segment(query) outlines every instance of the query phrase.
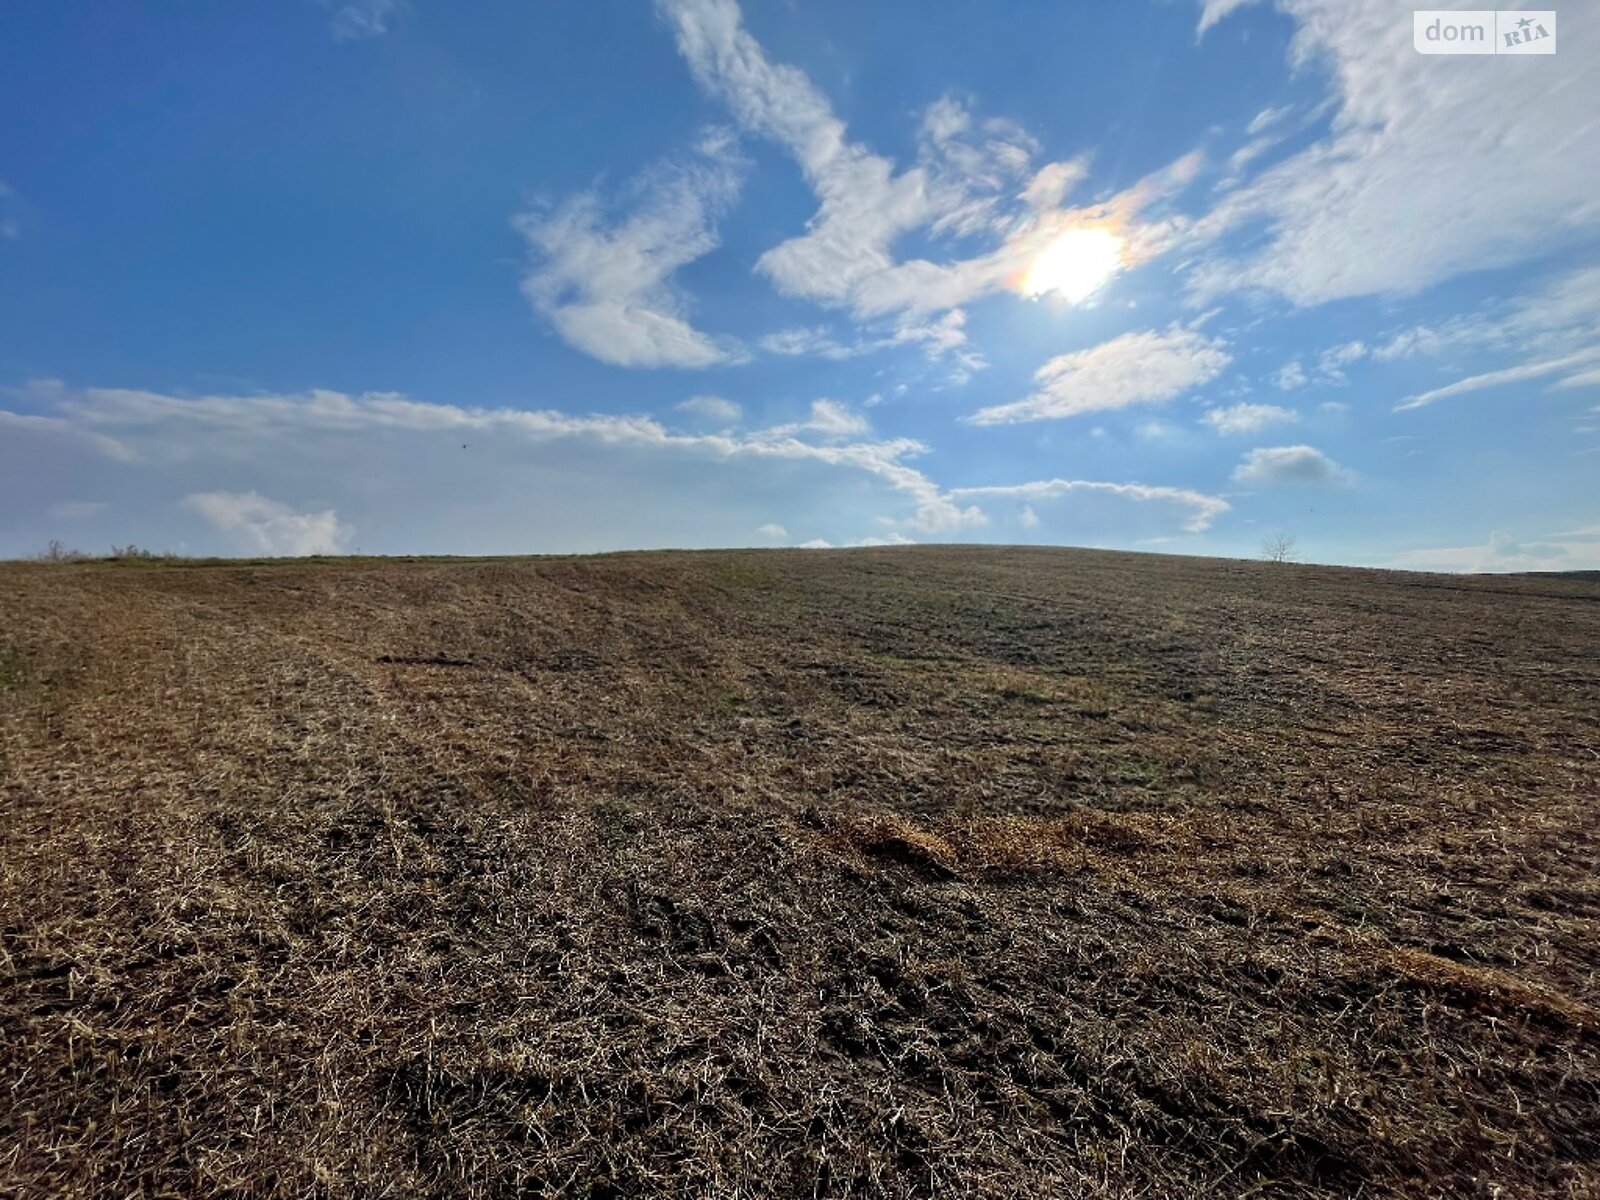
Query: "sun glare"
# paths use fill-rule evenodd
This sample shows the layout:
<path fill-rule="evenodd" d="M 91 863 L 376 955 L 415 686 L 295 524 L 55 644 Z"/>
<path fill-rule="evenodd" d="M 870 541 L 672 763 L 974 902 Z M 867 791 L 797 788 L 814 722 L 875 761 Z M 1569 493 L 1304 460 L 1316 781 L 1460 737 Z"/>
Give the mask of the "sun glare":
<path fill-rule="evenodd" d="M 1024 280 L 1024 289 L 1031 297 L 1053 292 L 1073 303 L 1080 303 L 1101 288 L 1122 266 L 1123 239 L 1105 229 L 1078 228 L 1064 232 L 1039 254 L 1027 271 Z"/>

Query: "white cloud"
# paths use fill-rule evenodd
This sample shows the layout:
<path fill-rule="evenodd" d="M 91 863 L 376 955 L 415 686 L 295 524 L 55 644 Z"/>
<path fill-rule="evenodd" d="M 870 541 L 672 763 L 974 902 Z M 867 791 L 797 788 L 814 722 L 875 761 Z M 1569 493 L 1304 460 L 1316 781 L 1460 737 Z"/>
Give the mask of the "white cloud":
<path fill-rule="evenodd" d="M 1029 179 L 1032 159 L 1040 145 L 1018 124 L 1002 118 L 977 119 L 958 99 L 947 96 L 932 104 L 925 113 L 919 151 L 919 167 L 927 173 L 931 215 L 930 228 L 934 233 L 964 236 L 1003 231 L 1010 225 L 1010 214 L 1002 210 L 1004 202 L 1026 178 L 1031 189 L 1037 180 Z M 1033 193 L 1036 199 L 1048 193 L 1080 166 L 1060 163 L 1045 184 Z"/>
<path fill-rule="evenodd" d="M 1516 353 L 1526 361 L 1557 359 L 1600 343 L 1600 266 L 1592 266 L 1546 276 L 1521 294 L 1507 299 L 1493 299 L 1473 311 L 1386 333 L 1366 342 L 1356 342 L 1324 352 L 1324 357 L 1346 354 L 1350 362 L 1360 357 L 1358 349 L 1364 346 L 1368 357 L 1379 362 L 1474 352 Z"/>
<path fill-rule="evenodd" d="M 1406 411 L 1426 406 L 1439 400 L 1488 388 L 1542 378 L 1555 374 L 1570 373 L 1566 380 L 1558 381 L 1557 386 L 1578 386 L 1572 380 L 1581 380 L 1585 372 L 1579 369 L 1600 359 L 1600 344 L 1578 352 L 1555 359 L 1526 363 L 1513 367 L 1467 377 L 1448 385 L 1410 396 L 1395 407 L 1395 411 Z"/>
<path fill-rule="evenodd" d="M 21 552 L 54 534 L 45 517 L 77 513 L 71 496 L 115 495 L 118 535 L 158 546 L 193 537 L 194 524 L 174 524 L 181 503 L 223 538 L 218 544 L 190 543 L 199 552 L 301 553 L 349 546 L 358 528 L 364 549 L 380 553 L 509 553 L 748 543 L 752 530 L 790 545 L 789 529 L 833 529 L 852 509 L 881 542 L 955 536 L 988 524 L 983 499 L 998 498 L 1023 529 L 1052 500 L 1070 495 L 1148 504 L 1151 518 L 1174 506 L 1185 528 L 1200 532 L 1229 507 L 1226 500 L 1187 488 L 1063 479 L 1018 485 L 945 489 L 916 464 L 927 448 L 911 438 L 869 438 L 850 409 L 827 401 L 798 426 L 700 433 L 675 431 L 650 416 L 578 414 L 549 409 L 481 408 L 424 402 L 394 393 L 351 394 L 322 390 L 287 394 L 178 396 L 131 388 L 74 388 L 48 383 L 21 389 L 22 402 L 43 413 L 6 426 L 7 470 L 0 470 L 0 507 L 17 516 L 0 534 Z M 15 468 L 40 463 L 32 475 Z"/>
<path fill-rule="evenodd" d="M 917 544 L 914 540 L 902 534 L 896 533 L 887 537 L 869 536 L 858 539 L 852 545 L 860 547 L 879 547 L 909 545 Z"/>
<path fill-rule="evenodd" d="M 799 548 L 806 549 L 829 549 L 833 548 L 832 544 L 826 540 L 821 538 L 814 538 L 800 544 Z"/>
<path fill-rule="evenodd" d="M 1037 145 L 1027 133 L 1005 120 L 980 120 L 955 98 L 943 97 L 923 115 L 915 164 L 904 168 L 852 139 L 828 100 L 800 69 L 772 62 L 744 26 L 735 0 L 657 0 L 657 8 L 676 31 L 679 49 L 701 89 L 724 103 L 743 128 L 781 144 L 798 164 L 820 205 L 804 231 L 763 253 L 756 267 L 784 294 L 851 311 L 865 321 L 942 313 L 988 293 L 1018 287 L 1023 267 L 1067 229 L 1086 224 L 1116 228 L 1124 238 L 1124 265 L 1142 260 L 1166 244 L 1184 223 L 1176 217 L 1138 224 L 1139 211 L 1187 187 L 1200 162 L 1189 154 L 1110 199 L 1076 211 L 1056 207 L 1088 170 L 1083 159 L 1032 167 Z M 894 247 L 905 235 L 919 229 L 935 237 L 988 237 L 997 247 L 969 258 L 940 263 L 922 259 L 896 261 Z"/>
<path fill-rule="evenodd" d="M 1581 268 L 1549 278 L 1513 303 L 1511 315 L 1504 322 L 1509 336 L 1522 340 L 1542 334 L 1568 334 L 1590 338 L 1600 333 L 1600 264 Z"/>
<path fill-rule="evenodd" d="M 1009 223 L 996 221 L 996 232 L 1004 236 L 996 248 L 973 257 L 941 264 L 918 258 L 880 269 L 863 278 L 851 299 L 858 314 L 869 317 L 891 313 L 936 313 L 1004 289 L 1037 299 L 1050 299 L 1055 293 L 1035 294 L 1028 286 L 1028 267 L 1063 236 L 1078 230 L 1108 230 L 1121 239 L 1117 274 L 1166 250 L 1187 225 L 1187 219 L 1172 215 L 1160 220 L 1147 220 L 1143 211 L 1176 196 L 1195 178 L 1202 160 L 1191 152 L 1107 200 L 1082 207 L 1018 212 Z M 1041 192 L 1031 184 L 1020 195 L 1038 200 Z"/>
<path fill-rule="evenodd" d="M 1551 389 L 1567 389 L 1586 386 L 1595 380 L 1597 369 L 1589 364 L 1600 359 L 1600 265 L 1550 275 L 1510 299 L 1493 299 L 1473 311 L 1387 333 L 1366 343 L 1356 342 L 1324 352 L 1325 359 L 1340 355 L 1353 362 L 1361 349 L 1378 362 L 1448 355 L 1453 361 L 1485 354 L 1514 355 L 1521 360 L 1508 367 L 1466 375 L 1443 386 L 1408 396 L 1396 407 L 1401 410 L 1423 407 L 1440 399 L 1488 388 L 1557 375 Z"/>
<path fill-rule="evenodd" d="M 1326 349 L 1319 355 L 1317 368 L 1319 376 L 1326 381 L 1336 383 L 1345 383 L 1346 379 L 1343 368 L 1370 356 L 1371 351 L 1363 341 L 1356 340 Z"/>
<path fill-rule="evenodd" d="M 891 340 L 895 344 L 921 344 L 929 349 L 930 357 L 937 357 L 948 351 L 956 350 L 966 344 L 968 338 L 965 332 L 966 312 L 959 308 L 953 308 L 934 320 L 904 320 L 897 328 Z"/>
<path fill-rule="evenodd" d="M 1325 369 L 1337 368 L 1359 360 L 1367 356 L 1370 349 L 1359 339 L 1326 349 L 1319 357 L 1319 363 L 1324 365 Z"/>
<path fill-rule="evenodd" d="M 742 126 L 779 142 L 794 156 L 822 204 L 806 233 L 766 252 L 757 267 L 787 294 L 843 304 L 866 276 L 890 266 L 889 246 L 897 236 L 928 221 L 932 215 L 927 172 L 919 169 L 897 175 L 891 161 L 847 140 L 844 123 L 834 114 L 828 101 L 798 68 L 773 63 L 743 26 L 739 8 L 732 0 L 659 0 L 658 9 L 676 29 L 679 47 L 700 87 L 724 101 Z"/>
<path fill-rule="evenodd" d="M 1587 531 L 1580 530 L 1552 536 L 1552 540 L 1521 542 L 1505 531 L 1492 532 L 1483 545 L 1416 549 L 1387 559 L 1383 565 L 1418 570 L 1471 573 L 1484 572 L 1559 571 L 1600 569 L 1600 544 L 1587 541 L 1554 540 L 1584 535 Z"/>
<path fill-rule="evenodd" d="M 406 0 L 336 0 L 330 6 L 334 10 L 330 19 L 330 28 L 337 40 L 361 40 L 383 36 L 388 32 L 391 24 L 407 7 Z"/>
<path fill-rule="evenodd" d="M 807 420 L 774 426 L 767 432 L 772 435 L 785 436 L 808 432 L 815 433 L 827 438 L 848 438 L 868 433 L 870 426 L 866 419 L 837 402 L 824 398 L 812 402 Z"/>
<path fill-rule="evenodd" d="M 919 345 L 930 360 L 937 361 L 953 353 L 959 369 L 968 372 L 984 369 L 987 365 L 982 356 L 967 348 L 966 313 L 958 308 L 946 312 L 936 319 L 908 317 L 900 319 L 891 332 L 847 343 L 840 342 L 824 327 L 798 327 L 778 331 L 760 338 L 758 345 L 766 352 L 786 357 L 813 356 L 839 361 L 896 346 Z"/>
<path fill-rule="evenodd" d="M 799 327 L 777 331 L 761 338 L 758 343 L 761 349 L 769 353 L 786 357 L 815 356 L 831 360 L 847 359 L 877 348 L 876 344 L 861 344 L 847 345 L 838 341 L 824 327 Z"/>
<path fill-rule="evenodd" d="M 676 410 L 718 425 L 722 427 L 729 427 L 737 424 L 742 419 L 743 413 L 741 406 L 735 402 L 713 395 L 695 395 L 675 405 Z"/>
<path fill-rule="evenodd" d="M 1202 0 L 1203 9 L 1196 35 L 1203 35 L 1209 29 L 1231 13 L 1244 6 L 1256 2 L 1256 0 Z"/>
<path fill-rule="evenodd" d="M 1235 481 L 1265 485 L 1284 484 L 1339 484 L 1348 481 L 1349 473 L 1317 449 L 1308 445 L 1301 444 L 1289 446 L 1256 448 L 1247 453 L 1232 473 Z"/>
<path fill-rule="evenodd" d="M 393 393 L 350 394 L 319 390 L 301 394 L 183 398 L 134 389 L 67 389 L 49 383 L 29 392 L 36 403 L 50 403 L 63 415 L 23 417 L 0 410 L 0 422 L 79 438 L 108 456 L 158 465 L 196 458 L 258 462 L 269 453 L 289 453 L 303 441 L 336 435 L 359 435 L 366 441 L 405 434 L 458 438 L 480 435 L 515 437 L 530 445 L 566 441 L 717 462 L 788 462 L 821 466 L 866 475 L 911 504 L 911 515 L 897 520 L 903 526 L 932 534 L 981 526 L 988 519 L 978 508 L 960 505 L 907 460 L 927 452 L 927 446 L 913 439 L 846 440 L 868 429 L 863 418 L 831 400 L 813 402 L 808 420 L 744 433 L 673 433 L 649 416 L 575 415 L 553 410 L 471 408 L 421 402 Z"/>
<path fill-rule="evenodd" d="M 851 437 L 867 433 L 871 427 L 865 418 L 850 411 L 839 403 L 824 398 L 812 402 L 810 419 L 804 427 L 830 437 Z"/>
<path fill-rule="evenodd" d="M 1274 405 L 1247 403 L 1240 403 L 1229 406 L 1209 409 L 1200 419 L 1212 427 L 1219 433 L 1225 435 L 1253 433 L 1272 423 L 1297 421 L 1297 414 L 1288 409 Z"/>
<path fill-rule="evenodd" d="M 1088 173 L 1088 160 L 1080 159 L 1048 163 L 1037 170 L 1019 195 L 1022 200 L 1030 209 L 1047 212 L 1061 207 L 1067 195 L 1085 179 Z"/>
<path fill-rule="evenodd" d="M 1380 361 L 1391 361 L 1421 355 L 1437 353 L 1457 339 L 1450 337 L 1448 331 L 1430 327 L 1419 326 L 1392 334 L 1382 345 L 1373 348 L 1373 357 Z"/>
<path fill-rule="evenodd" d="M 658 167 L 636 184 L 632 211 L 612 220 L 593 193 L 572 197 L 554 209 L 541 208 L 522 214 L 513 222 L 529 246 L 531 263 L 522 291 L 569 345 L 603 362 L 626 367 L 703 367 L 742 360 L 744 353 L 730 339 L 718 339 L 693 328 L 686 317 L 687 301 L 670 279 L 676 270 L 714 250 L 719 242 L 713 223 L 738 195 L 742 165 L 725 134 L 711 130 L 691 159 Z"/>
<path fill-rule="evenodd" d="M 1305 386 L 1309 380 L 1300 361 L 1298 358 L 1291 360 L 1272 377 L 1275 384 L 1280 390 L 1293 390 Z"/>
<path fill-rule="evenodd" d="M 1195 331 L 1174 327 L 1162 332 L 1148 331 L 1125 334 L 1094 347 L 1053 358 L 1034 374 L 1040 388 L 1025 400 L 982 409 L 967 420 L 977 424 L 999 424 L 1068 417 L 1084 413 L 1166 401 L 1217 376 L 1232 360 L 1221 339 L 1209 339 Z"/>
<path fill-rule="evenodd" d="M 132 449 L 116 439 L 63 418 L 0 410 L 0 430 L 8 429 L 19 432 L 42 433 L 85 442 L 107 457 L 119 461 L 132 461 L 136 456 Z M 56 386 L 48 383 L 41 386 L 41 395 L 58 395 Z"/>
<path fill-rule="evenodd" d="M 218 491 L 188 495 L 183 503 L 221 531 L 237 535 L 246 549 L 262 555 L 289 556 L 342 553 L 352 531 L 340 524 L 333 508 L 317 512 L 298 512 L 289 506 L 254 492 L 238 493 Z"/>
<path fill-rule="evenodd" d="M 1031 505 L 1024 505 L 1020 511 L 1017 518 L 1019 524 L 1024 528 L 1031 529 L 1036 528 L 1041 524 L 1041 520 Z"/>
<path fill-rule="evenodd" d="M 1264 136 L 1251 140 L 1230 155 L 1228 165 L 1232 172 L 1241 172 L 1253 162 L 1281 140 L 1274 136 Z M 1233 181 L 1229 179 L 1230 186 Z"/>
<path fill-rule="evenodd" d="M 1318 355 L 1313 374 L 1308 373 L 1298 356 L 1292 359 L 1270 378 L 1279 389 L 1287 391 L 1302 388 L 1314 381 L 1321 384 L 1343 384 L 1347 382 L 1344 367 L 1371 356 L 1372 352 L 1364 342 L 1357 340 L 1325 349 Z"/>
<path fill-rule="evenodd" d="M 954 498 L 988 497 L 1039 502 L 1060 498 L 1077 492 L 1109 494 L 1137 501 L 1158 501 L 1175 503 L 1189 510 L 1189 515 L 1183 526 L 1188 532 L 1205 532 L 1216 518 L 1231 508 L 1225 499 L 1190 489 L 1164 486 L 1057 478 L 1020 484 L 956 488 L 949 494 Z"/>
<path fill-rule="evenodd" d="M 1583 387 L 1600 386 L 1600 366 L 1595 366 L 1561 379 L 1551 386 L 1555 390 L 1565 390 Z"/>
<path fill-rule="evenodd" d="M 1257 113 L 1248 124 L 1246 133 L 1251 136 L 1256 136 L 1280 124 L 1291 110 L 1288 106 L 1268 106 Z"/>
<path fill-rule="evenodd" d="M 1600 26 L 1577 19 L 1563 25 L 1561 55 L 1539 60 L 1538 70 L 1506 69 L 1513 61 L 1491 55 L 1443 59 L 1415 54 L 1409 13 L 1387 0 L 1279 0 L 1278 7 L 1298 21 L 1291 52 L 1295 67 L 1327 66 L 1339 104 L 1331 136 L 1268 169 L 1228 196 L 1195 229 L 1202 239 L 1263 225 L 1267 236 L 1252 238 L 1252 249 L 1238 256 L 1219 250 L 1193 273 L 1192 286 L 1199 299 L 1238 289 L 1273 291 L 1302 306 L 1356 295 L 1414 292 L 1464 271 L 1509 265 L 1592 234 L 1600 224 L 1600 197 L 1592 183 L 1600 174 L 1600 138 L 1586 82 L 1600 72 Z M 1203 0 L 1202 30 L 1237 6 L 1232 0 Z"/>

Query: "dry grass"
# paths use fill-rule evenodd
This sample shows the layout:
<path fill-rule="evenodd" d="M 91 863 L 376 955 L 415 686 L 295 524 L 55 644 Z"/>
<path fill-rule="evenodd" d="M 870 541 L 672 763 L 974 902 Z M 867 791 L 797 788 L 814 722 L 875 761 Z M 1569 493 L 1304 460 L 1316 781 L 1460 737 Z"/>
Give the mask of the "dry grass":
<path fill-rule="evenodd" d="M 0 567 L 0 1196 L 1600 1196 L 1600 588 L 1588 580 L 1435 577 L 1063 551 L 917 548 L 861 552 L 620 555 L 593 559 L 243 564 L 19 564 Z"/>

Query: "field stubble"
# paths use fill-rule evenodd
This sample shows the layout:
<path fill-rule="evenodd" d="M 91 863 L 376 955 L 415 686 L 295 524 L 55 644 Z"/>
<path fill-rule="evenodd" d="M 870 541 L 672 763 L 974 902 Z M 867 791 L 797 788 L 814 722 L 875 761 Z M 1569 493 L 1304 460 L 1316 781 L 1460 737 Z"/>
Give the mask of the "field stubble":
<path fill-rule="evenodd" d="M 1600 586 L 1586 580 L 1441 577 L 1071 551 L 916 548 L 857 552 L 643 554 L 584 559 L 9 565 L 0 577 L 0 1195 L 133 1195 L 1597 1196 L 1600 1184 Z"/>

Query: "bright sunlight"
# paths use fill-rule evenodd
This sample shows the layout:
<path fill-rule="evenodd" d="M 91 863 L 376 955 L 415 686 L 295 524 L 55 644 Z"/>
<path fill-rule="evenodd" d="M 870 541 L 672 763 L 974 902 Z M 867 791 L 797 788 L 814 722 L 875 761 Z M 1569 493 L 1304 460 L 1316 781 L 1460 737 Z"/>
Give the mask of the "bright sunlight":
<path fill-rule="evenodd" d="M 1024 290 L 1031 297 L 1053 291 L 1073 303 L 1081 303 L 1104 285 L 1122 266 L 1123 239 L 1105 229 L 1075 228 L 1061 234 L 1033 261 L 1024 278 Z"/>

